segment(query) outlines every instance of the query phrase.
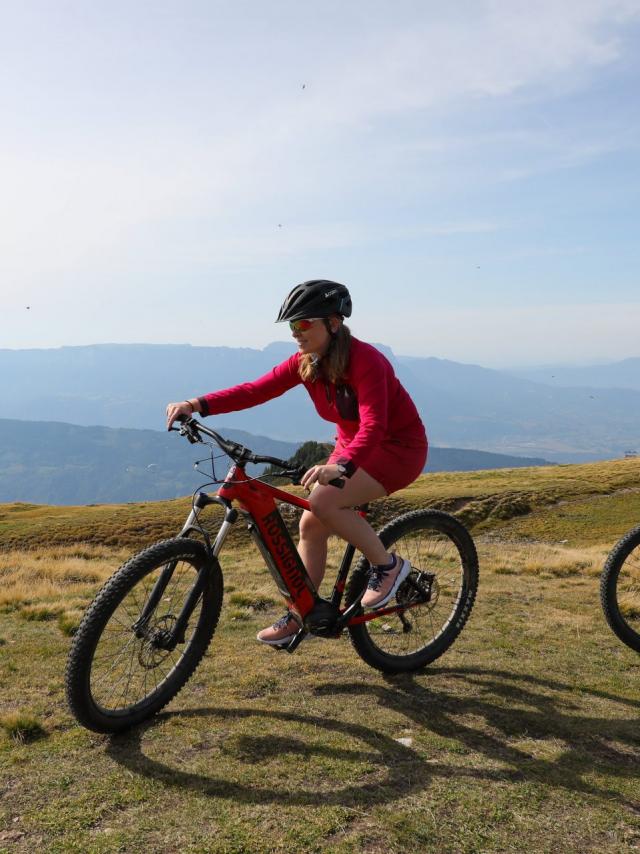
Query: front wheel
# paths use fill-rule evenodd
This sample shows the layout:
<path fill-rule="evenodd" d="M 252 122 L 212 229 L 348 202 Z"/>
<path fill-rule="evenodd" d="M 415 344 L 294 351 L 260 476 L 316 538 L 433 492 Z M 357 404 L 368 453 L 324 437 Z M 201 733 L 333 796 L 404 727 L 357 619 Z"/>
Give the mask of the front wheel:
<path fill-rule="evenodd" d="M 418 670 L 442 655 L 451 645 L 462 630 L 469 616 L 476 596 L 479 574 L 477 553 L 473 540 L 467 530 L 457 519 L 441 511 L 419 510 L 401 515 L 378 532 L 385 547 L 410 561 L 413 571 L 400 586 L 389 606 L 404 605 L 404 610 L 350 626 L 349 631 L 354 648 L 364 661 L 383 672 L 391 674 Z M 369 563 L 361 557 L 346 591 L 346 605 L 351 604 L 361 596 L 369 578 Z"/>
<path fill-rule="evenodd" d="M 88 609 L 74 637 L 67 663 L 66 686 L 68 703 L 79 723 L 94 731 L 108 733 L 123 731 L 154 715 L 175 696 L 191 676 L 206 651 L 216 627 L 221 607 L 223 584 L 219 564 L 198 541 L 181 537 L 157 543 L 134 556 L 111 577 Z"/>
<path fill-rule="evenodd" d="M 600 590 L 601 602 L 605 617 L 610 627 L 617 637 L 635 651 L 640 652 L 640 526 L 628 532 L 614 547 L 608 557 L 602 573 Z"/>

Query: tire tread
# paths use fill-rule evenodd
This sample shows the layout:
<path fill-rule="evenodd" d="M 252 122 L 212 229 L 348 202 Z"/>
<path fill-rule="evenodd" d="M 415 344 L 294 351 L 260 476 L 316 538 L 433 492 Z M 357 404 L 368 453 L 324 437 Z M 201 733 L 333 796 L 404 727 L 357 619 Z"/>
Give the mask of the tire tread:
<path fill-rule="evenodd" d="M 172 538 L 155 543 L 132 557 L 117 570 L 100 590 L 86 612 L 74 637 L 67 661 L 65 684 L 67 700 L 73 714 L 83 726 L 97 732 L 121 732 L 156 714 L 178 694 L 192 675 L 205 653 L 217 626 L 222 602 L 222 575 L 218 561 L 211 557 L 201 542 L 187 538 Z M 196 632 L 162 693 L 145 707 L 130 715 L 103 714 L 91 697 L 89 680 L 93 655 L 103 630 L 125 595 L 150 571 L 157 566 L 179 557 L 181 551 L 203 565 L 210 562 L 210 575 Z"/>
<path fill-rule="evenodd" d="M 614 546 L 608 556 L 601 575 L 600 584 L 600 599 L 604 615 L 610 628 L 619 639 L 633 650 L 640 652 L 640 635 L 631 628 L 624 619 L 619 610 L 617 602 L 616 587 L 620 572 L 626 560 L 636 547 L 640 546 L 640 526 L 637 526 L 626 533 Z"/>
<path fill-rule="evenodd" d="M 420 650 L 405 656 L 397 656 L 386 653 L 374 646 L 370 640 L 365 623 L 349 627 L 351 643 L 358 654 L 366 663 L 387 674 L 395 674 L 420 670 L 440 656 L 450 647 L 461 632 L 469 617 L 476 597 L 479 577 L 477 549 L 469 532 L 459 520 L 447 513 L 438 510 L 422 509 L 407 512 L 387 523 L 378 533 L 385 546 L 391 546 L 407 528 L 411 529 L 417 521 L 426 523 L 430 529 L 450 535 L 461 551 L 467 584 L 467 589 L 456 619 L 439 638 Z M 361 556 L 347 587 L 346 598 L 347 606 L 357 598 L 368 579 L 368 561 Z"/>

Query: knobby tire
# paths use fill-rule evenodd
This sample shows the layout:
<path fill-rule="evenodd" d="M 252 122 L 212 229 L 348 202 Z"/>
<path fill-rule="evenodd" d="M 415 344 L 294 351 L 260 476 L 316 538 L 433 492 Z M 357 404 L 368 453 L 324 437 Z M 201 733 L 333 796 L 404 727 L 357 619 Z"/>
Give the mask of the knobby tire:
<path fill-rule="evenodd" d="M 430 573 L 435 577 L 432 601 L 404 610 L 404 624 L 395 614 L 348 627 L 351 641 L 357 653 L 366 663 L 388 675 L 419 670 L 442 655 L 460 634 L 469 616 L 476 597 L 479 577 L 478 558 L 473 540 L 465 527 L 450 514 L 432 510 L 419 510 L 406 513 L 392 521 L 378 533 L 386 548 L 391 551 L 397 545 L 399 554 L 411 561 L 416 580 L 419 572 Z M 352 604 L 361 594 L 369 579 L 369 564 L 363 556 L 358 563 L 346 590 L 346 605 Z M 400 602 L 403 596 L 411 596 L 411 590 L 404 581 L 390 605 Z M 435 595 L 443 595 L 442 604 Z"/>
<path fill-rule="evenodd" d="M 607 622 L 612 630 L 620 640 L 636 652 L 640 652 L 640 525 L 630 531 L 614 546 L 607 559 L 601 576 L 600 593 L 602 608 Z"/>
<path fill-rule="evenodd" d="M 192 675 L 205 653 L 217 626 L 222 602 L 223 581 L 218 561 L 209 554 L 202 543 L 186 538 L 174 538 L 157 543 L 134 556 L 115 572 L 90 605 L 74 637 L 67 662 L 66 690 L 69 706 L 80 724 L 95 732 L 114 733 L 128 729 L 155 715 L 178 693 Z M 185 601 L 177 585 L 183 576 L 176 573 L 184 566 L 185 587 L 190 590 L 201 573 L 205 573 L 204 589 L 191 616 L 182 644 L 172 653 L 154 647 L 151 639 L 139 639 L 131 628 L 145 601 L 145 584 L 151 587 L 154 570 L 160 572 L 169 564 L 175 566 L 166 597 L 159 602 L 149 621 L 149 636 L 171 626 Z M 128 666 L 130 679 L 144 680 L 140 690 L 142 695 L 128 703 L 129 686 L 121 672 Z M 116 698 L 110 704 L 100 697 L 98 691 L 106 680 L 105 692 L 109 687 L 109 678 L 114 684 L 112 695 Z M 96 653 L 102 641 L 105 651 L 102 660 Z M 98 683 L 101 666 L 106 671 Z M 119 652 L 115 647 L 124 644 Z"/>

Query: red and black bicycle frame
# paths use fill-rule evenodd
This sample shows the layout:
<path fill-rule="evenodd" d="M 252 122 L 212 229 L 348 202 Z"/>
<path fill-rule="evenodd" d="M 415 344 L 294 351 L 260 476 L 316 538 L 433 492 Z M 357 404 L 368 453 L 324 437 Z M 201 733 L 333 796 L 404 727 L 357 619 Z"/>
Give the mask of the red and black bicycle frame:
<path fill-rule="evenodd" d="M 348 625 L 353 625 L 405 610 L 413 605 L 393 606 L 362 614 L 359 598 L 346 609 L 340 608 L 348 574 L 355 552 L 354 545 L 347 544 L 330 599 L 321 598 L 306 571 L 296 547 L 276 504 L 276 500 L 310 511 L 309 501 L 259 480 L 248 478 L 242 465 L 236 464 L 230 469 L 224 482 L 216 495 L 217 500 L 229 507 L 232 501 L 236 501 L 247 519 L 249 529 L 281 594 L 294 615 L 299 615 L 301 622 L 300 640 L 306 630 L 320 636 L 336 636 Z M 358 509 L 362 516 L 366 516 L 366 509 Z"/>

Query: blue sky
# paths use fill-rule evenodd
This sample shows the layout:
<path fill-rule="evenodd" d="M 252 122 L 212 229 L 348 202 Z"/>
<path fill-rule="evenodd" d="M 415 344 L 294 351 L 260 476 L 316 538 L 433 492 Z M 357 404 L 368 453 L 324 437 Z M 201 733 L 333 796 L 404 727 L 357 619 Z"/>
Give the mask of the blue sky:
<path fill-rule="evenodd" d="M 640 355 L 637 332 L 640 320 L 638 209 L 640 180 L 640 0 L 527 2 L 283 2 L 26 2 L 4 5 L 0 32 L 0 227 L 1 347 L 39 347 L 100 342 L 166 342 L 259 347 L 288 334 L 272 322 L 289 287 L 306 278 L 327 277 L 347 283 L 355 299 L 351 329 L 362 339 L 386 342 L 400 354 L 431 355 L 492 366 L 601 361 Z"/>

